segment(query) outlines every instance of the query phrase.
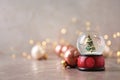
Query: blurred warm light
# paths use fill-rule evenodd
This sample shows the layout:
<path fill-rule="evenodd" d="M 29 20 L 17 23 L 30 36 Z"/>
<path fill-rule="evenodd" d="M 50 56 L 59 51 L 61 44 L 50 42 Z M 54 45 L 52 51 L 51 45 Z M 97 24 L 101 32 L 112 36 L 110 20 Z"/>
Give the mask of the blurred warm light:
<path fill-rule="evenodd" d="M 105 36 L 104 34 L 104 39 L 107 40 L 109 36 L 106 34 Z"/>
<path fill-rule="evenodd" d="M 46 41 L 42 41 L 42 46 L 46 46 L 47 42 L 46 44 Z"/>
<path fill-rule="evenodd" d="M 90 29 L 89 25 L 88 27 L 87 25 L 86 30 L 89 31 Z"/>
<path fill-rule="evenodd" d="M 32 40 L 29 40 L 29 44 L 32 45 L 34 44 L 34 40 L 30 39 Z"/>
<path fill-rule="evenodd" d="M 55 42 L 54 40 L 53 45 L 57 45 L 58 44 L 56 40 Z"/>
<path fill-rule="evenodd" d="M 113 52 L 112 51 L 109 46 L 105 45 L 105 48 L 103 53 L 104 57 L 112 57 Z"/>
<path fill-rule="evenodd" d="M 75 33 L 77 34 L 75 35 L 79 35 L 78 36 L 82 34 L 82 32 L 78 30 L 77 29 Z"/>
<path fill-rule="evenodd" d="M 120 58 L 117 58 L 117 63 L 120 64 Z"/>
<path fill-rule="evenodd" d="M 116 38 L 117 37 L 116 34 L 113 34 L 113 38 Z"/>
<path fill-rule="evenodd" d="M 90 26 L 92 24 L 88 21 L 84 24 L 86 24 L 86 26 Z"/>
<path fill-rule="evenodd" d="M 75 17 L 73 17 L 71 21 L 73 22 L 71 23 L 75 23 L 79 20 Z"/>
<path fill-rule="evenodd" d="M 113 56 L 113 52 L 111 51 L 110 50 L 109 55 L 108 57 L 112 57 Z"/>
<path fill-rule="evenodd" d="M 17 55 L 13 54 L 10 56 L 14 59 L 17 57 L 15 56 Z"/>
<path fill-rule="evenodd" d="M 12 51 L 16 50 L 14 48 L 14 47 L 11 46 L 10 49 Z"/>
<path fill-rule="evenodd" d="M 36 45 L 41 45 L 41 43 L 39 42 L 37 42 Z"/>
<path fill-rule="evenodd" d="M 49 43 L 50 41 L 50 39 L 48 38 L 46 38 L 46 42 Z"/>
<path fill-rule="evenodd" d="M 31 59 L 31 55 L 27 55 L 27 59 L 30 60 Z"/>
<path fill-rule="evenodd" d="M 109 53 L 110 51 L 110 47 L 109 46 L 105 46 L 104 52 Z"/>
<path fill-rule="evenodd" d="M 86 26 L 86 30 L 89 31 L 90 29 L 91 24 L 88 20 L 85 24 Z"/>
<path fill-rule="evenodd" d="M 70 43 L 69 42 L 65 42 L 65 45 L 69 45 Z"/>
<path fill-rule="evenodd" d="M 116 34 L 119 38 L 120 36 L 120 32 L 117 32 L 117 34 Z"/>
<path fill-rule="evenodd" d="M 79 36 L 80 35 L 84 32 L 79 32 Z"/>
<path fill-rule="evenodd" d="M 58 45 L 57 41 L 54 41 L 53 44 L 53 48 L 54 48 Z"/>
<path fill-rule="evenodd" d="M 120 51 L 117 51 L 117 57 L 120 57 Z"/>
<path fill-rule="evenodd" d="M 107 43 L 108 47 L 109 46 L 112 44 L 110 40 L 108 40 Z"/>
<path fill-rule="evenodd" d="M 61 29 L 61 34 L 66 34 L 67 30 L 64 28 Z"/>
<path fill-rule="evenodd" d="M 25 52 L 23 52 L 22 55 L 23 57 L 27 57 L 27 53 Z"/>
<path fill-rule="evenodd" d="M 65 40 L 64 39 L 60 39 L 60 44 L 64 44 L 65 42 Z"/>

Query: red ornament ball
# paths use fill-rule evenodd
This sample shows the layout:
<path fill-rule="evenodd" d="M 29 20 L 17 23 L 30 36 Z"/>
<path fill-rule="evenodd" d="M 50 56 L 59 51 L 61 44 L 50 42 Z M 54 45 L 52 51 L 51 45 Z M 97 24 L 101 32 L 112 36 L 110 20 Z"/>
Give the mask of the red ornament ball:
<path fill-rule="evenodd" d="M 70 45 L 66 45 L 62 46 L 61 52 L 64 53 L 69 49 L 74 48 L 74 46 Z"/>
<path fill-rule="evenodd" d="M 59 57 L 62 52 L 62 49 L 63 45 L 57 45 L 55 49 L 55 52 Z"/>
<path fill-rule="evenodd" d="M 61 50 L 62 53 L 64 53 L 68 50 L 68 46 L 64 45 Z"/>
<path fill-rule="evenodd" d="M 80 54 L 76 48 L 71 48 L 67 50 L 64 54 L 64 58 L 68 65 L 72 67 L 76 66 L 77 62 L 77 59 Z"/>

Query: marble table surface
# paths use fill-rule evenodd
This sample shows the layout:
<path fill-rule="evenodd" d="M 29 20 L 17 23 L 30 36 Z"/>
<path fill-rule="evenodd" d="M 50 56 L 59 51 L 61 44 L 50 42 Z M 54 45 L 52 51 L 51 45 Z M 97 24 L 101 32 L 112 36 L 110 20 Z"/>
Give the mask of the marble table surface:
<path fill-rule="evenodd" d="M 113 58 L 107 58 L 105 59 L 106 63 L 105 68 L 106 66 L 106 70 L 104 71 L 98 72 L 100 71 L 94 72 L 90 72 L 80 71 L 77 69 L 64 69 L 60 63 L 61 59 L 55 55 L 51 54 L 49 54 L 49 56 L 48 60 L 44 60 L 38 61 L 31 59 L 29 60 L 19 55 L 16 55 L 16 58 L 11 58 L 11 55 L 0 54 L 0 80 L 120 80 L 120 64 L 117 63 L 117 59 Z"/>

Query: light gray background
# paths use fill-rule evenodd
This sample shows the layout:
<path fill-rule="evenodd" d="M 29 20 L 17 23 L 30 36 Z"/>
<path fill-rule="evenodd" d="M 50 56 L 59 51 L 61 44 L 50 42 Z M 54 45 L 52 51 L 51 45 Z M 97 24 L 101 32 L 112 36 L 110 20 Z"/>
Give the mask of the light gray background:
<path fill-rule="evenodd" d="M 64 38 L 70 42 L 71 43 L 75 45 L 77 36 L 75 36 L 75 32 L 76 30 L 85 31 L 85 23 L 86 21 L 90 21 L 92 25 L 92 29 L 97 29 L 102 35 L 107 34 L 111 35 L 116 32 L 120 30 L 120 0 L 0 0 L 0 47 L 0 51 L 4 53 L 14 53 L 10 51 L 10 47 L 14 47 L 16 50 L 13 52 L 20 53 L 23 51 L 27 51 L 29 52 L 31 48 L 31 45 L 30 47 L 27 40 L 32 39 L 36 41 L 41 41 L 47 38 L 49 38 L 53 40 L 57 40 L 61 37 L 60 34 L 60 29 L 64 27 L 68 30 L 66 35 L 62 36 Z M 75 24 L 71 23 L 71 18 L 76 17 L 79 21 Z M 120 45 L 118 40 L 117 39 L 118 43 L 115 42 L 115 47 Z"/>

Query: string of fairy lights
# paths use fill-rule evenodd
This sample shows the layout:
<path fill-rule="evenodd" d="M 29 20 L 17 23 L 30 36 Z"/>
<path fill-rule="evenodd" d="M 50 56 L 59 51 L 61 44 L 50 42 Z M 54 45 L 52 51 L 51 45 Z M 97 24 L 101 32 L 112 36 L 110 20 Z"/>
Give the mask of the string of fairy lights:
<path fill-rule="evenodd" d="M 116 32 L 111 35 L 107 34 L 104 34 L 103 37 L 105 41 L 106 44 L 105 49 L 103 55 L 106 57 L 113 57 L 117 59 L 117 63 L 120 63 L 120 51 L 119 47 L 117 51 L 111 48 L 112 44 L 114 44 L 114 42 L 116 39 L 120 39 L 120 32 L 118 32 L 120 31 Z M 34 39 L 32 39 L 28 40 L 28 43 L 25 44 L 28 44 L 29 43 L 30 46 L 32 46 L 36 44 L 39 44 L 43 46 L 43 48 L 46 48 L 44 49 L 48 48 L 48 46 L 48 45 L 53 47 L 49 47 L 49 48 L 53 48 L 50 50 L 53 50 L 57 44 L 67 44 L 65 45 L 70 44 L 70 43 L 63 38 L 62 37 L 59 41 L 55 40 L 57 41 L 50 39 L 52 38 L 46 38 L 46 39 L 40 42 L 35 42 Z M 30 54 L 24 51 L 20 54 L 26 59 L 31 60 L 32 58 Z M 63 34 L 65 37 L 66 33 L 69 34 L 67 28 L 65 27 L 64 27 L 59 30 L 60 32 L 61 37 Z M 85 26 L 86 31 L 92 30 L 91 29 L 91 22 L 90 21 L 86 21 L 85 24 L 86 28 Z M 75 32 L 75 36 L 80 36 L 83 32 L 79 30 L 76 30 Z M 78 20 L 76 17 L 74 17 L 71 19 L 72 23 L 76 24 Z M 16 54 L 12 54 L 11 56 L 14 60 L 16 58 Z M 14 48 L 9 49 L 12 51 L 13 49 Z"/>

